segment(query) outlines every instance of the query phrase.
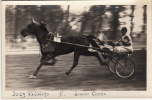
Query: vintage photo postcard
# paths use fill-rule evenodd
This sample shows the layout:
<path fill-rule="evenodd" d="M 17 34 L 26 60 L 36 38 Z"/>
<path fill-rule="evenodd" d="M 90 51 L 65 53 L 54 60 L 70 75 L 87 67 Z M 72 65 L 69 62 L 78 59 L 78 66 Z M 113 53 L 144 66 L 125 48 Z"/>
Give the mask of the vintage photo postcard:
<path fill-rule="evenodd" d="M 110 0 L 106 1 L 101 1 L 28 1 L 2 1 L 1 7 L 2 9 L 2 29 L 1 33 L 2 51 L 2 99 L 56 99 L 71 98 L 75 99 L 94 98 L 148 98 L 152 97 L 152 72 L 152 64 L 151 60 L 152 56 L 151 49 L 152 51 L 151 13 L 151 0 Z"/>

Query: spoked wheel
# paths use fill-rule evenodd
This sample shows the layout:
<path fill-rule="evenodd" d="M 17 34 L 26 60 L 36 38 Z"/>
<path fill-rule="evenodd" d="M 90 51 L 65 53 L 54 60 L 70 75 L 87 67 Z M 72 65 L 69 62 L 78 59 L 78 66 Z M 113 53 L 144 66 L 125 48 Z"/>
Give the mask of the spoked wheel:
<path fill-rule="evenodd" d="M 109 69 L 111 73 L 116 73 L 115 70 L 115 66 L 117 61 L 113 59 L 110 59 L 108 62 L 108 69 Z"/>
<path fill-rule="evenodd" d="M 115 71 L 118 76 L 122 78 L 126 78 L 131 77 L 134 73 L 135 69 L 135 65 L 133 61 L 131 59 L 127 58 L 123 58 L 119 60 L 118 60 L 115 66 Z"/>

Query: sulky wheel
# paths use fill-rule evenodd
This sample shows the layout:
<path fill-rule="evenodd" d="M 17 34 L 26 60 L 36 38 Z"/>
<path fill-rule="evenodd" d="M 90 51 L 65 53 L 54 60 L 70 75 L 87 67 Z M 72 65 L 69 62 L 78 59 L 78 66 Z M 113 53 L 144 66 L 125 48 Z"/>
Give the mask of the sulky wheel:
<path fill-rule="evenodd" d="M 108 69 L 109 69 L 111 73 L 116 73 L 115 70 L 115 66 L 117 61 L 113 59 L 110 59 L 108 62 Z"/>
<path fill-rule="evenodd" d="M 130 77 L 134 74 L 135 70 L 135 65 L 133 61 L 129 58 L 125 57 L 127 58 L 123 58 L 119 60 L 118 60 L 115 66 L 115 71 L 118 76 L 122 78 L 126 78 Z"/>

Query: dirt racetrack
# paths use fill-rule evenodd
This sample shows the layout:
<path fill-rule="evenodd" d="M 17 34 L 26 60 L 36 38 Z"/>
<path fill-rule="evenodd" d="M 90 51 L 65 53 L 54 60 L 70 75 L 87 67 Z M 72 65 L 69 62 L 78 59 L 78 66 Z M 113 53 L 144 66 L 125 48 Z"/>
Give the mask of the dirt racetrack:
<path fill-rule="evenodd" d="M 115 75 L 110 73 L 107 66 L 101 66 L 95 57 L 89 57 L 81 56 L 79 60 L 79 64 L 67 78 L 64 77 L 64 73 L 69 70 L 69 69 L 72 65 L 73 59 L 73 53 L 67 55 L 59 56 L 56 58 L 58 59 L 57 63 L 53 66 L 43 66 L 40 70 L 37 76 L 37 79 L 28 79 L 28 78 L 35 70 L 38 65 L 40 59 L 38 54 L 34 54 L 18 55 L 6 55 L 6 90 L 27 90 L 31 89 L 33 90 L 37 89 L 48 90 L 86 90 L 91 91 L 95 90 L 112 91 L 123 91 L 121 90 L 127 91 L 131 91 L 138 90 L 136 91 L 146 90 L 146 51 L 144 50 L 142 51 L 134 51 L 133 56 L 132 54 L 131 59 L 135 62 L 136 66 L 136 71 L 134 75 L 132 77 L 125 79 L 120 78 Z"/>

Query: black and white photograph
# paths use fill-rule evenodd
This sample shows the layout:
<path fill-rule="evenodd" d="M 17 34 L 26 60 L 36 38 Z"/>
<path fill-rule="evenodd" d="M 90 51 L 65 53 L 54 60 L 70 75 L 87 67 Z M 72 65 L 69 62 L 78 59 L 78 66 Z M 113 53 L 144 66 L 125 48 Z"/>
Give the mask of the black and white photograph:
<path fill-rule="evenodd" d="M 151 69 L 148 70 L 150 61 L 149 47 L 151 50 L 149 35 L 151 31 L 151 19 L 151 4 L 150 0 L 147 0 L 143 3 L 136 2 L 126 4 L 114 3 L 91 2 L 87 1 L 85 2 L 78 1 L 68 3 L 66 2 L 61 3 L 57 2 L 53 3 L 52 1 L 43 3 L 39 2 L 18 2 L 14 3 L 7 1 L 2 1 L 2 29 L 4 33 L 2 33 L 2 82 L 3 98 L 44 98 L 84 98 L 127 97 L 152 97 L 150 94 L 151 90 L 149 87 L 149 72 Z M 9 95 L 5 95 L 8 91 Z M 137 93 L 134 95 L 131 93 Z"/>

